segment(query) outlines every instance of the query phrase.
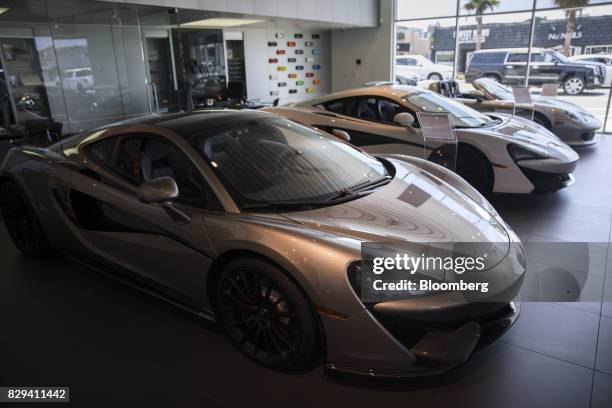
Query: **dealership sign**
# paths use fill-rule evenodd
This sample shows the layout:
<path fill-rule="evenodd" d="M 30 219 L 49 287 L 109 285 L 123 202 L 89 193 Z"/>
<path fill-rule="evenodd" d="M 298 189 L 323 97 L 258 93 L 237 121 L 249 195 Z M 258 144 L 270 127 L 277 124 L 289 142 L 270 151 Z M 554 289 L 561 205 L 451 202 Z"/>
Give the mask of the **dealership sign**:
<path fill-rule="evenodd" d="M 548 34 L 548 40 L 564 40 L 566 37 L 566 32 L 559 33 L 554 31 L 553 31 Z M 582 37 L 582 28 L 580 25 L 579 30 L 573 31 L 572 30 L 571 37 L 573 39 L 581 39 Z"/>
<path fill-rule="evenodd" d="M 469 30 L 460 30 L 458 40 L 459 43 L 476 43 L 477 29 L 471 29 Z M 481 43 L 484 43 L 486 39 L 489 35 L 489 28 L 484 28 L 486 29 L 482 29 L 481 36 Z"/>

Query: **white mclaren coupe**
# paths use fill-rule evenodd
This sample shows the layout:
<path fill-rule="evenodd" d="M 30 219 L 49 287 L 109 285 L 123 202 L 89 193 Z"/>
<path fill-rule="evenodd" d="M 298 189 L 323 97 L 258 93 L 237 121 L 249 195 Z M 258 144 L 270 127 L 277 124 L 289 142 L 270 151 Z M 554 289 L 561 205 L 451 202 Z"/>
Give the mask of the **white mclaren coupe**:
<path fill-rule="evenodd" d="M 334 93 L 306 101 L 264 109 L 292 119 L 297 122 L 339 135 L 349 135 L 351 143 L 372 154 L 394 154 L 414 156 L 436 161 L 434 150 L 424 140 L 418 119 L 418 112 L 448 113 L 458 140 L 456 172 L 483 193 L 523 193 L 555 191 L 572 183 L 574 179 L 572 173 L 576 167 L 578 156 L 568 145 L 544 127 L 526 119 L 501 113 L 484 114 L 442 95 L 420 88 L 401 85 L 385 85 L 360 88 Z"/>

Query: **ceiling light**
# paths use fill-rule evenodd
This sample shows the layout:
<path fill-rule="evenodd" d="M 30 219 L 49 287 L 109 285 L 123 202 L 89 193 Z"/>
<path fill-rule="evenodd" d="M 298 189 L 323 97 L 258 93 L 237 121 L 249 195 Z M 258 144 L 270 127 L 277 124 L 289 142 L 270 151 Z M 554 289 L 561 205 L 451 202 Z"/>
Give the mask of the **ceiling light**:
<path fill-rule="evenodd" d="M 2 14 L 10 10 L 9 8 L 4 8 L 0 7 L 0 14 Z"/>
<path fill-rule="evenodd" d="M 186 23 L 181 24 L 181 27 L 207 28 L 216 27 L 214 28 L 227 27 L 232 27 L 252 24 L 262 22 L 266 20 L 254 19 L 228 18 L 210 18 L 208 19 L 198 20 Z"/>

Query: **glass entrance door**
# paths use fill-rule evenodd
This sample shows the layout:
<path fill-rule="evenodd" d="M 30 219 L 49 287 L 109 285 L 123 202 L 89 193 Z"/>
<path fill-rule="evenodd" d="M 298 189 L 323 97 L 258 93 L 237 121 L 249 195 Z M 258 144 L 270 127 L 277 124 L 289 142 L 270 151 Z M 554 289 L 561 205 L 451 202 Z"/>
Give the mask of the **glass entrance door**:
<path fill-rule="evenodd" d="M 172 43 L 169 29 L 165 28 L 146 28 L 143 32 L 144 38 L 143 42 L 145 57 L 145 62 L 147 67 L 150 105 L 153 112 L 166 112 L 178 106 L 179 104 L 176 92 L 178 88 L 176 68 L 174 62 L 174 48 Z"/>

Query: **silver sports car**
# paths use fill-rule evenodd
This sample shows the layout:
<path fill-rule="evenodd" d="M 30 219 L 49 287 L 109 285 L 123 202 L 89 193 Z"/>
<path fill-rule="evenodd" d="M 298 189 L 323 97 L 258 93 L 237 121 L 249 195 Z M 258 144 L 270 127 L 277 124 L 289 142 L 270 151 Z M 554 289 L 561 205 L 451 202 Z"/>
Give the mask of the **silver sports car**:
<path fill-rule="evenodd" d="M 283 370 L 304 369 L 323 360 L 329 368 L 371 375 L 423 375 L 444 371 L 465 361 L 486 334 L 505 330 L 516 319 L 519 305 L 514 302 L 470 302 L 453 291 L 415 294 L 405 300 L 364 302 L 358 291 L 363 244 L 381 242 L 490 242 L 502 250 L 490 252 L 491 268 L 480 274 L 500 282 L 506 299 L 516 298 L 524 276 L 524 252 L 516 236 L 484 198 L 459 177 L 440 166 L 419 159 L 400 156 L 372 157 L 339 139 L 269 113 L 253 111 L 210 111 L 145 117 L 90 131 L 46 148 L 26 147 L 13 148 L 1 165 L 0 205 L 5 225 L 16 246 L 26 255 L 39 256 L 56 251 L 222 324 L 230 340 L 248 357 L 267 367 Z"/>
<path fill-rule="evenodd" d="M 531 120 L 533 113 L 533 120 L 551 131 L 568 145 L 579 146 L 591 145 L 597 143 L 600 137 L 596 132 L 602 125 L 601 121 L 578 105 L 552 97 L 532 95 L 533 108 L 518 109 L 516 113 Z M 481 78 L 474 81 L 473 85 L 476 91 L 454 95 L 455 99 L 479 111 L 486 112 L 513 112 L 515 103 L 512 90 L 508 87 L 488 78 Z"/>

